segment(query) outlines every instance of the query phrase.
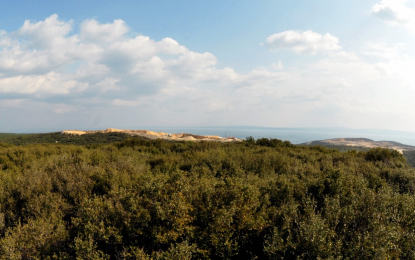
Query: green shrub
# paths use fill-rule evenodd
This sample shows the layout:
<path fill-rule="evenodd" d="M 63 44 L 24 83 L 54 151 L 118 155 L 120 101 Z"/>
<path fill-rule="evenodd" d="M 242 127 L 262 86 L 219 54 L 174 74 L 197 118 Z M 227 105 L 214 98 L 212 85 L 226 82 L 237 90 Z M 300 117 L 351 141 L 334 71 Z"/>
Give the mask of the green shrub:
<path fill-rule="evenodd" d="M 0 147 L 0 259 L 286 259 L 415 259 L 415 170 L 407 165 L 402 155 L 389 150 L 377 149 L 364 152 L 353 151 L 344 153 L 323 147 L 300 147 L 275 139 L 262 138 L 253 143 L 173 142 L 130 139 L 114 144 L 63 145 L 59 144 L 4 145 Z"/>

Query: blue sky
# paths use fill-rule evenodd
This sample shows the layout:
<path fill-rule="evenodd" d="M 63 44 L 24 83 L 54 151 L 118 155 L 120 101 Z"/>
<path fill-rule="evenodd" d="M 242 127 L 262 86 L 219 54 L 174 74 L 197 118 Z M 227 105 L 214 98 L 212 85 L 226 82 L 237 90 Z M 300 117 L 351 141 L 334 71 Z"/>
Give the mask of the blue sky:
<path fill-rule="evenodd" d="M 413 71 L 415 67 L 415 0 L 318 1 L 295 0 L 291 1 L 11 1 L 0 1 L 0 132 L 21 132 L 64 129 L 133 128 L 149 126 L 165 126 L 242 125 L 280 127 L 332 127 L 375 128 L 414 131 L 415 102 L 415 78 Z"/>

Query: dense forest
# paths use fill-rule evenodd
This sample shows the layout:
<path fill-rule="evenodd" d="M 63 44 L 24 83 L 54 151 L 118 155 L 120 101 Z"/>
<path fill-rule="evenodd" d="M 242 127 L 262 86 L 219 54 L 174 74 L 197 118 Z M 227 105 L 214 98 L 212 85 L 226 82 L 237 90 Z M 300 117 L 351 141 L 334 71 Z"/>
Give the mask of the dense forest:
<path fill-rule="evenodd" d="M 415 172 L 399 152 L 383 149 L 374 149 L 367 151 L 340 151 L 317 146 L 313 147 L 297 146 L 275 139 L 262 139 L 231 143 L 201 142 L 170 142 L 158 140 L 128 139 L 113 143 L 104 140 L 75 145 L 52 141 L 48 144 L 27 144 L 22 145 L 0 142 L 0 259 L 415 259 Z"/>

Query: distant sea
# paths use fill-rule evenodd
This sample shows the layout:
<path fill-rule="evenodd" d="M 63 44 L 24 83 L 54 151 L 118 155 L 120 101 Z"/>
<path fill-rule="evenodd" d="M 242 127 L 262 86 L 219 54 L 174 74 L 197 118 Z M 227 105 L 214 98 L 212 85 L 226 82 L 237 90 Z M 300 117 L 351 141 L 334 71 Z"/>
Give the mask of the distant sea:
<path fill-rule="evenodd" d="M 241 126 L 221 127 L 159 127 L 161 126 L 155 127 L 148 126 L 146 127 L 133 128 L 136 129 L 143 129 L 155 131 L 161 131 L 171 133 L 189 133 L 201 135 L 218 135 L 222 137 L 230 137 L 245 138 L 251 136 L 256 139 L 261 138 L 275 138 L 283 140 L 287 140 L 294 144 L 298 144 L 312 141 L 339 138 L 367 138 L 376 141 L 392 141 L 415 146 L 415 133 L 411 132 L 375 129 L 361 129 L 339 128 L 282 128 L 260 127 Z"/>

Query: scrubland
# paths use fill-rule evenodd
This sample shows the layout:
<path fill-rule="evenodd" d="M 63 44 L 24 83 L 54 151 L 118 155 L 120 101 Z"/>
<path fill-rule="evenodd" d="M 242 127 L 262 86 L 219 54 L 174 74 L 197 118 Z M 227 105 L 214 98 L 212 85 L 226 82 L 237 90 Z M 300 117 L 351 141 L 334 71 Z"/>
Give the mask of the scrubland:
<path fill-rule="evenodd" d="M 0 143 L 0 259 L 315 259 L 415 259 L 415 172 L 399 152 L 379 148 L 363 152 L 351 151 L 345 152 L 319 147 L 294 146 L 276 139 L 264 139 L 230 143 L 203 142 L 171 142 L 160 140 L 129 139 L 109 144 L 67 145 L 59 143 L 15 145 Z"/>

